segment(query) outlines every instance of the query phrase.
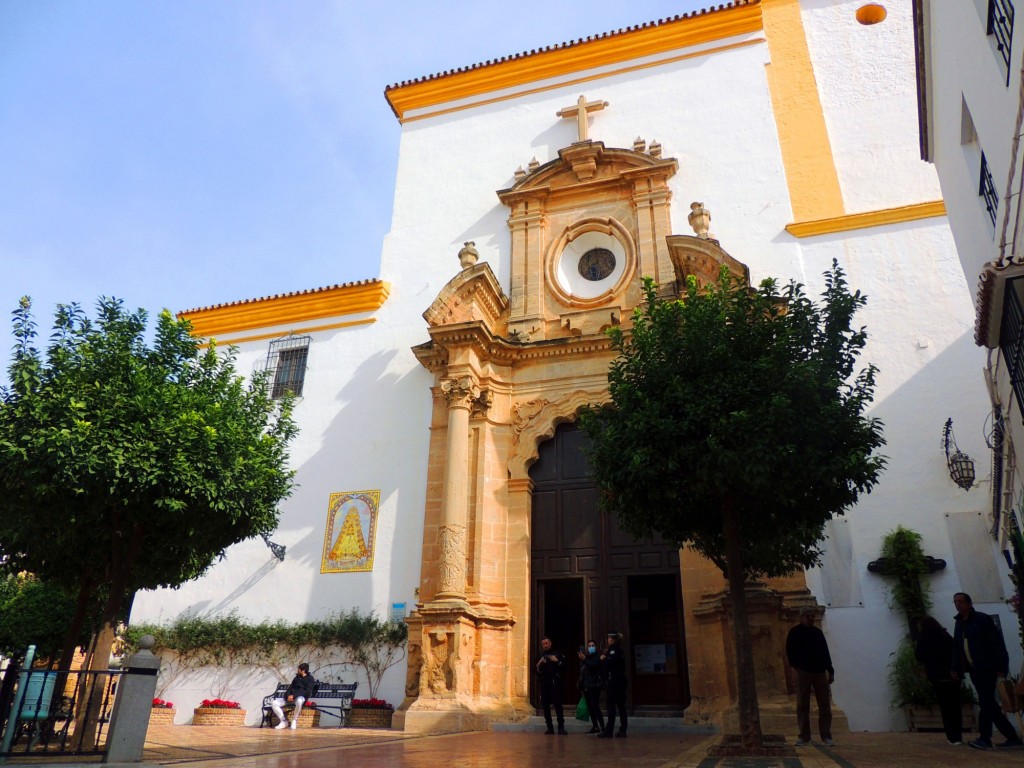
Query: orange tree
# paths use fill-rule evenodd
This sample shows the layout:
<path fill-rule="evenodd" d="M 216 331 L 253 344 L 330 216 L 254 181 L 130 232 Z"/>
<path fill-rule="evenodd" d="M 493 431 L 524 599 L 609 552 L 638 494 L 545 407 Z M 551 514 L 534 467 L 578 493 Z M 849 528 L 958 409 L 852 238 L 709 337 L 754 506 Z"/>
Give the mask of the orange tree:
<path fill-rule="evenodd" d="M 859 292 L 851 293 L 837 264 L 833 263 L 820 304 L 809 299 L 799 283 L 782 287 L 770 278 L 755 289 L 734 280 L 724 268 L 717 283 L 701 288 L 692 277 L 682 299 L 659 299 L 652 281 L 646 281 L 646 303 L 635 311 L 631 332 L 609 331 L 618 356 L 608 373 L 611 406 L 584 411 L 580 419 L 593 440 L 589 455 L 604 509 L 617 515 L 623 528 L 639 538 L 656 534 L 680 546 L 689 546 L 713 562 L 727 579 L 733 608 L 739 714 L 743 747 L 755 752 L 763 746 L 756 695 L 752 643 L 744 595 L 745 583 L 755 576 L 777 576 L 816 564 L 825 522 L 849 509 L 876 481 L 885 461 L 874 452 L 884 444 L 881 422 L 865 415 L 873 397 L 875 367 L 855 371 L 857 358 L 866 341 L 866 332 L 851 325 L 855 313 L 866 301 Z"/>
<path fill-rule="evenodd" d="M 90 668 L 105 671 L 117 621 L 124 619 L 135 590 L 177 586 L 202 574 L 230 545 L 276 529 L 279 502 L 290 493 L 293 473 L 287 468 L 287 445 L 295 433 L 290 401 L 274 401 L 268 396 L 265 378 L 257 374 L 248 384 L 235 373 L 233 350 L 223 354 L 212 345 L 204 349 L 191 334 L 188 323 L 161 312 L 149 342 L 145 311 L 127 312 L 120 300 L 99 299 L 95 321 L 75 305 L 60 305 L 45 354 L 35 348 L 36 331 L 27 297 L 14 313 L 15 348 L 7 387 L 0 389 L 0 568 L 8 572 L 29 571 L 46 582 L 78 592 L 80 609 L 98 601 L 98 633 Z"/>

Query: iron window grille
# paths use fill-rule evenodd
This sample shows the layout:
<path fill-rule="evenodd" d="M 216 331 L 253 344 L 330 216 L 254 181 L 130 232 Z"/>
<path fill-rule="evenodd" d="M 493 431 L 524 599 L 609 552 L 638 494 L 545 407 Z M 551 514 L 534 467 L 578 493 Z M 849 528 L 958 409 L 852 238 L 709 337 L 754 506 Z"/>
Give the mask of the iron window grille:
<path fill-rule="evenodd" d="M 268 352 L 267 369 L 273 371 L 272 398 L 277 399 L 290 392 L 301 397 L 303 388 L 311 336 L 288 336 L 271 342 Z"/>
<path fill-rule="evenodd" d="M 1012 0 L 989 0 L 987 19 L 987 35 L 993 35 L 997 50 L 1006 68 L 1006 84 L 1009 85 L 1010 73 L 1010 65 L 1014 19 L 1014 8 Z"/>
<path fill-rule="evenodd" d="M 1019 282 L 1020 278 L 1006 283 L 1000 334 L 1000 347 L 1006 363 L 1010 380 L 1019 407 L 1024 413 L 1024 308 L 1016 286 Z"/>
<path fill-rule="evenodd" d="M 987 211 L 993 227 L 996 225 L 998 202 L 998 198 L 994 185 L 992 175 L 983 151 L 981 157 L 979 188 L 979 195 L 984 199 L 985 205 Z"/>

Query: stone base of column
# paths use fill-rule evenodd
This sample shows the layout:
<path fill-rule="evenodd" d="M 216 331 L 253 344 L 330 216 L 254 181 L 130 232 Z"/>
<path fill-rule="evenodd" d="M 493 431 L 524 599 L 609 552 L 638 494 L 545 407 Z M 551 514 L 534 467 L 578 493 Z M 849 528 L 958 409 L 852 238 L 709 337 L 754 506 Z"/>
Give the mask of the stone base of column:
<path fill-rule="evenodd" d="M 421 699 L 415 701 L 408 709 L 396 711 L 392 727 L 412 733 L 428 734 L 466 731 L 489 730 L 495 722 L 517 722 L 527 720 L 534 712 L 528 701 L 497 700 L 464 702 L 450 699 Z"/>
<path fill-rule="evenodd" d="M 759 695 L 758 700 L 762 734 L 777 734 L 785 736 L 790 740 L 795 739 L 797 734 L 796 703 L 795 696 L 776 695 L 763 697 Z M 733 704 L 722 712 L 718 724 L 723 734 L 740 734 L 737 705 Z M 848 719 L 844 712 L 832 703 L 832 736 L 844 735 L 850 733 Z M 817 730 L 817 710 L 812 695 L 811 712 L 812 741 L 819 741 Z"/>

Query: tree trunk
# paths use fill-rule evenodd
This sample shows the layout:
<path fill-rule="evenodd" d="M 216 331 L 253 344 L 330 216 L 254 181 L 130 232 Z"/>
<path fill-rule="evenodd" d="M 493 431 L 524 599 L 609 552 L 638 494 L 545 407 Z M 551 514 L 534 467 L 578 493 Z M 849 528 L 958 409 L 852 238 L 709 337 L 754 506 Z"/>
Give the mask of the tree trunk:
<path fill-rule="evenodd" d="M 67 633 L 66 633 L 62 651 L 58 665 L 58 670 L 69 670 L 78 646 L 77 641 L 80 636 L 86 613 L 87 608 L 92 596 L 91 591 L 91 582 L 87 576 L 83 576 L 80 582 L 75 610 Z M 63 676 L 56 686 L 56 690 L 63 690 Z"/>
<path fill-rule="evenodd" d="M 732 607 L 732 623 L 736 669 L 738 713 L 741 743 L 745 749 L 754 752 L 763 748 L 763 736 L 760 724 L 753 653 L 753 645 L 746 606 L 745 591 L 746 581 L 743 564 L 741 531 L 739 516 L 735 509 L 734 500 L 730 493 L 723 501 L 722 509 L 727 561 L 727 575 Z"/>
<path fill-rule="evenodd" d="M 116 636 L 116 626 L 125 601 L 124 578 L 111 584 L 109 593 L 103 609 L 102 616 L 87 668 L 89 673 L 85 675 L 82 683 L 85 696 L 79 701 L 84 703 L 84 709 L 80 706 L 76 718 L 75 731 L 79 749 L 96 749 L 100 718 L 103 713 L 104 699 L 109 681 L 109 675 L 104 674 L 109 668 L 110 655 Z"/>

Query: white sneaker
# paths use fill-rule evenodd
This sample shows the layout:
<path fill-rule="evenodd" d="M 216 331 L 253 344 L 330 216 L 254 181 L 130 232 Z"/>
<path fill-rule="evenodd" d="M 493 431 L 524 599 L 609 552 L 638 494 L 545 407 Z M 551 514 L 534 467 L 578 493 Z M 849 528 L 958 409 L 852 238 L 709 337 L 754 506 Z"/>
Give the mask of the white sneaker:
<path fill-rule="evenodd" d="M 290 725 L 290 728 L 293 730 L 297 729 L 297 721 L 292 721 Z"/>
<path fill-rule="evenodd" d="M 285 721 L 281 721 L 278 725 L 274 726 L 274 729 L 279 730 L 279 729 L 283 729 L 287 727 L 287 722 Z"/>

